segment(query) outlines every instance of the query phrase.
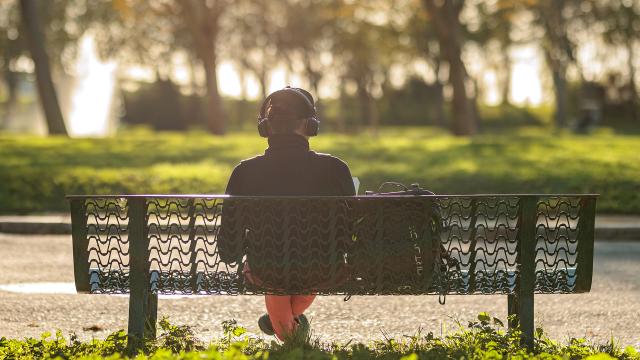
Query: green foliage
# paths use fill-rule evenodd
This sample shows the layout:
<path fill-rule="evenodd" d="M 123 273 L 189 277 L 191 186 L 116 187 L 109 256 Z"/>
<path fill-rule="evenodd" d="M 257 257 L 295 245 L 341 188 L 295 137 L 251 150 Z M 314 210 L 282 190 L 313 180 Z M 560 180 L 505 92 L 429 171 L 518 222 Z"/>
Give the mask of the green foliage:
<path fill-rule="evenodd" d="M 499 106 L 481 106 L 480 109 L 482 121 L 480 126 L 484 129 L 491 129 L 492 132 L 506 129 L 509 130 L 517 127 L 530 126 L 540 126 L 550 121 L 552 115 L 548 108 L 541 106 L 533 108 L 521 107 L 510 105 L 503 105 Z"/>
<path fill-rule="evenodd" d="M 402 88 L 396 89 L 388 89 L 382 98 L 377 102 L 380 110 L 381 123 L 388 125 L 411 125 L 416 126 L 431 125 L 435 126 L 446 124 L 445 116 L 450 117 L 450 114 L 445 114 L 443 91 L 442 85 L 436 84 L 430 84 L 426 82 L 421 78 L 413 77 Z"/>
<path fill-rule="evenodd" d="M 153 343 L 154 347 L 153 348 L 157 350 L 162 349 L 167 349 L 174 353 L 182 351 L 191 351 L 202 350 L 206 347 L 196 338 L 194 331 L 189 327 L 184 325 L 180 326 L 170 324 L 167 318 L 163 317 L 158 323 L 162 332 L 158 339 Z"/>
<path fill-rule="evenodd" d="M 365 344 L 352 344 L 324 343 L 307 337 L 304 342 L 294 341 L 282 344 L 251 336 L 233 320 L 223 322 L 223 338 L 214 340 L 207 345 L 194 338 L 192 330 L 185 326 L 171 325 L 165 318 L 159 322 L 163 332 L 156 341 L 147 341 L 143 350 L 137 353 L 128 352 L 126 334 L 122 331 L 111 334 L 104 340 L 78 341 L 74 334 L 68 340 L 59 332 L 53 337 L 47 332 L 40 339 L 28 338 L 23 340 L 0 338 L 0 359 L 29 359 L 50 358 L 73 359 L 96 359 L 100 358 L 117 359 L 266 359 L 401 359 L 409 360 L 426 359 L 500 359 L 506 357 L 524 359 L 616 359 L 640 360 L 640 354 L 632 347 L 622 349 L 612 339 L 610 343 L 602 345 L 592 344 L 584 339 L 572 339 L 566 344 L 560 344 L 547 338 L 539 331 L 533 351 L 529 350 L 520 345 L 520 330 L 503 328 L 502 321 L 482 312 L 476 321 L 469 323 L 467 327 L 460 326 L 458 331 L 438 339 L 431 333 L 423 334 L 419 331 L 414 335 L 397 340 L 389 338 Z"/>
<path fill-rule="evenodd" d="M 418 182 L 424 187 L 441 194 L 500 193 L 600 193 L 598 212 L 640 214 L 640 162 L 635 161 L 640 150 L 640 136 L 611 134 L 604 131 L 585 136 L 539 128 L 530 128 L 511 132 L 484 134 L 469 138 L 452 137 L 441 130 L 425 128 L 384 128 L 377 137 L 367 132 L 353 136 L 325 134 L 311 140 L 312 149 L 342 157 L 349 165 L 353 174 L 361 179 L 360 192 L 377 188 L 380 183 L 391 180 L 407 183 Z M 95 139 L 78 139 L 0 136 L 0 212 L 6 213 L 48 211 L 67 211 L 68 206 L 64 194 L 201 193 L 223 193 L 232 168 L 241 160 L 263 152 L 268 144 L 253 132 L 216 137 L 197 132 L 183 133 L 158 133 L 135 130 L 113 138 Z"/>

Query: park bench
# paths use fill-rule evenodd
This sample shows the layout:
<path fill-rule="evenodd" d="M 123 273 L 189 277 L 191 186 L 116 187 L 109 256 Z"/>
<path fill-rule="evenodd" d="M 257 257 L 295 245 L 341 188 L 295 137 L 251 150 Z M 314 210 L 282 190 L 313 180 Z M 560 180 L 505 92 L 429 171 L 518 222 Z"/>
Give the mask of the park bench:
<path fill-rule="evenodd" d="M 105 196 L 68 196 L 71 207 L 75 286 L 79 293 L 102 294 L 130 294 L 128 331 L 130 342 L 155 336 L 158 294 L 219 295 L 277 294 L 364 295 L 446 295 L 499 294 L 508 296 L 509 326 L 521 326 L 523 343 L 532 346 L 534 334 L 534 294 L 584 293 L 590 291 L 592 276 L 596 195 L 455 195 L 316 197 L 232 197 L 224 195 L 109 195 Z"/>

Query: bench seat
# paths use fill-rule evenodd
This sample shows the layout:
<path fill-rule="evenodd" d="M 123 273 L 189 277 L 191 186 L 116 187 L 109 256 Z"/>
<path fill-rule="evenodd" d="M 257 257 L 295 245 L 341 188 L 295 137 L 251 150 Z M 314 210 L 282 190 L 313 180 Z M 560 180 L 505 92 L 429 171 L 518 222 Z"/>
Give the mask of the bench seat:
<path fill-rule="evenodd" d="M 559 294 L 588 292 L 591 288 L 596 195 L 449 195 L 318 197 L 232 197 L 224 195 L 126 195 L 70 196 L 76 289 L 79 293 L 102 294 L 130 293 L 129 322 L 130 339 L 155 336 L 158 294 L 236 295 L 313 293 L 324 295 L 441 295 L 501 294 L 508 296 L 508 313 L 517 317 L 509 326 L 521 326 L 524 343 L 533 344 L 533 294 Z M 249 270 L 270 285 L 258 285 L 247 277 L 245 270 Z"/>

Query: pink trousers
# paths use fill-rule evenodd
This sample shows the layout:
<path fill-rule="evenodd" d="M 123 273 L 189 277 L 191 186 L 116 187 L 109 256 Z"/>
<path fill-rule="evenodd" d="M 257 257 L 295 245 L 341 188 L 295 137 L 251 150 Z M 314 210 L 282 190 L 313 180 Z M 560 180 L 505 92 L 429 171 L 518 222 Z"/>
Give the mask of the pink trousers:
<path fill-rule="evenodd" d="M 277 337 L 282 341 L 295 330 L 296 324 L 294 318 L 304 313 L 305 310 L 311 305 L 315 298 L 315 295 L 265 295 L 265 303 L 272 325 Z"/>

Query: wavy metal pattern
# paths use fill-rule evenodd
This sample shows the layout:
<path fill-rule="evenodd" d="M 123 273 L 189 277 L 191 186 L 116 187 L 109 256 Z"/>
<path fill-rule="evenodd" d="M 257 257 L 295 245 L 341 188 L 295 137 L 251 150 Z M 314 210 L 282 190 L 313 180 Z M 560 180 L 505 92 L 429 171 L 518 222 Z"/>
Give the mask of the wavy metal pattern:
<path fill-rule="evenodd" d="M 88 267 L 90 271 L 90 286 L 91 292 L 100 293 L 115 293 L 128 292 L 129 286 L 128 276 L 129 268 L 129 240 L 127 228 L 128 222 L 128 208 L 126 199 L 106 198 L 90 198 L 85 201 L 86 235 L 88 242 Z"/>
<path fill-rule="evenodd" d="M 593 213 L 589 222 L 582 219 L 584 199 L 578 196 L 537 196 L 535 228 L 522 229 L 522 196 L 492 196 L 350 197 L 302 198 L 226 198 L 218 196 L 204 197 L 145 197 L 144 238 L 132 240 L 147 242 L 148 283 L 150 291 L 165 294 L 229 294 L 302 293 L 363 295 L 368 294 L 514 294 L 519 282 L 522 231 L 532 231 L 535 243 L 535 293 L 561 293 L 589 291 L 590 281 L 592 254 L 580 254 L 582 242 L 593 242 Z M 86 235 L 90 289 L 91 293 L 125 293 L 129 291 L 129 197 L 118 198 L 108 197 L 83 197 L 86 220 Z M 588 281 L 578 282 L 581 267 L 588 270 Z"/>
<path fill-rule="evenodd" d="M 513 293 L 517 271 L 517 253 L 519 209 L 519 198 L 511 197 L 456 198 L 440 198 L 438 204 L 443 222 L 443 231 L 441 235 L 441 242 L 446 250 L 459 264 L 458 268 L 450 269 L 445 276 L 449 283 L 448 292 L 461 294 L 478 293 L 490 294 L 497 293 Z"/>
<path fill-rule="evenodd" d="M 535 289 L 541 293 L 571 293 L 577 278 L 576 270 L 578 265 L 578 226 L 580 214 L 580 199 L 551 197 L 538 202 L 537 210 L 536 243 L 535 272 L 536 278 Z"/>

